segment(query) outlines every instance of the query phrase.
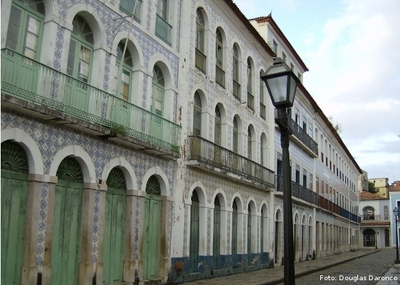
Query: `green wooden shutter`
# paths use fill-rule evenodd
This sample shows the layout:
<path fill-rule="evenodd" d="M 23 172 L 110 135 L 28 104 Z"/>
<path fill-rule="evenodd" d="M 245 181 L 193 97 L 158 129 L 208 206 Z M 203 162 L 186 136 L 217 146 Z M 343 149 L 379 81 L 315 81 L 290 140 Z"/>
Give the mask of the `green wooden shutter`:
<path fill-rule="evenodd" d="M 23 260 L 25 227 L 26 217 L 26 208 L 28 193 L 28 160 L 24 149 L 16 143 L 7 141 L 1 144 L 1 237 L 1 276 L 2 284 L 20 284 L 21 280 L 21 272 Z"/>
<path fill-rule="evenodd" d="M 55 190 L 54 207 L 53 230 L 51 253 L 51 265 L 52 269 L 51 276 L 51 284 L 64 285 L 74 285 L 78 284 L 79 270 L 81 231 L 82 202 L 83 196 L 83 174 L 79 164 L 74 158 L 66 157 L 61 163 L 58 169 L 57 175 L 59 179 Z"/>
<path fill-rule="evenodd" d="M 111 171 L 107 179 L 107 187 L 105 213 L 103 249 L 103 262 L 104 266 L 103 277 L 103 283 L 123 282 L 123 276 L 124 244 L 125 231 L 126 201 L 126 182 L 123 172 L 117 168 L 111 169 Z"/>

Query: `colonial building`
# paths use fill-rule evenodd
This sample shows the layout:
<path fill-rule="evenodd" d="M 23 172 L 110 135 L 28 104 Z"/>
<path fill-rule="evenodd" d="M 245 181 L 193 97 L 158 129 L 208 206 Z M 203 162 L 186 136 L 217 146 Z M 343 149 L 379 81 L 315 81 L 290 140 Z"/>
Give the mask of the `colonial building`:
<path fill-rule="evenodd" d="M 390 215 L 394 214 L 390 212 L 389 205 L 389 198 L 384 198 L 377 194 L 366 191 L 362 191 L 360 194 L 360 204 L 359 208 L 360 210 L 361 222 L 360 231 L 362 234 L 362 241 L 359 241 L 363 247 L 374 247 L 378 248 L 390 246 Z"/>
<path fill-rule="evenodd" d="M 244 16 L 232 1 L 162 0 L 50 1 L 14 0 L 2 2 L 1 16 L 2 78 L 1 148 L 2 204 L 2 279 L 5 284 L 162 284 L 218 276 L 280 265 L 283 257 L 283 246 L 280 133 L 274 122 L 274 110 L 261 77 L 277 55 L 284 57 L 300 78 L 308 69 L 270 15 L 259 19 L 269 25 L 266 31 L 260 30 Z M 305 87 L 300 83 L 291 113 L 293 134 L 290 146 L 294 206 L 295 261 L 304 260 L 359 248 L 358 177 L 362 172 L 336 131 Z"/>

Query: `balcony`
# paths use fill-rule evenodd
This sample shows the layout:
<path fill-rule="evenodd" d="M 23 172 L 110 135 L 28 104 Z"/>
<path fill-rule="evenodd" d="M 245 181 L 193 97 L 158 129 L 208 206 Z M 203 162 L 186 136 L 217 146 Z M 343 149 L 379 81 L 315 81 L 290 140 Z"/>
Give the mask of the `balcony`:
<path fill-rule="evenodd" d="M 192 160 L 189 165 L 218 173 L 241 181 L 252 185 L 256 185 L 262 188 L 267 188 L 274 187 L 274 175 L 273 171 L 268 169 L 261 165 L 253 161 L 234 152 L 224 148 L 198 136 L 190 136 L 188 141 L 190 148 L 188 156 L 188 160 Z"/>
<path fill-rule="evenodd" d="M 318 144 L 307 134 L 305 130 L 298 125 L 294 120 L 290 119 L 289 120 L 289 126 L 293 133 L 293 136 L 291 136 L 291 139 L 297 141 L 300 147 L 301 147 L 305 150 L 311 155 L 315 157 L 318 157 Z"/>
<path fill-rule="evenodd" d="M 171 34 L 172 26 L 167 22 L 160 16 L 157 13 L 156 22 L 156 26 L 155 30 L 157 37 L 158 37 L 163 40 L 163 41 L 169 45 L 171 45 Z"/>
<path fill-rule="evenodd" d="M 16 110 L 44 120 L 50 120 L 54 123 L 66 125 L 70 127 L 82 130 L 88 133 L 119 142 L 138 149 L 142 149 L 150 153 L 172 159 L 179 157 L 179 148 L 181 127 L 174 123 L 110 94 L 28 58 L 9 49 L 2 49 L 2 107 Z"/>
<path fill-rule="evenodd" d="M 310 203 L 314 205 L 318 205 L 318 197 L 319 195 L 313 191 L 293 181 L 292 182 L 291 184 L 292 188 L 292 196 L 300 199 L 306 202 Z M 282 186 L 283 184 L 282 179 L 282 175 L 277 175 L 277 180 L 276 178 L 277 184 L 277 191 L 282 192 Z"/>
<path fill-rule="evenodd" d="M 362 218 L 358 216 L 341 207 L 333 202 L 321 196 L 315 192 L 293 181 L 291 182 L 292 189 L 292 197 L 300 199 L 313 205 L 317 206 L 330 212 L 338 215 L 349 220 L 360 223 Z M 282 179 L 282 175 L 277 175 L 276 180 L 277 183 L 276 188 L 278 192 L 282 192 L 282 186 L 283 184 Z"/>

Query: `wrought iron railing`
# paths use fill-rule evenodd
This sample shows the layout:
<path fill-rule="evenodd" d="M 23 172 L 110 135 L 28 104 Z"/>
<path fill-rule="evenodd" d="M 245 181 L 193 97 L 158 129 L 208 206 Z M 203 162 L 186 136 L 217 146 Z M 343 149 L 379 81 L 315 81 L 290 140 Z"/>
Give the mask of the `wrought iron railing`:
<path fill-rule="evenodd" d="M 369 214 L 365 214 L 361 216 L 361 217 L 363 221 L 366 220 L 370 220 L 368 221 L 374 220 L 381 221 L 381 215 Z M 386 219 L 382 219 L 382 221 L 385 220 L 389 220 L 387 216 Z"/>
<path fill-rule="evenodd" d="M 318 205 L 318 197 L 319 195 L 313 191 L 293 181 L 291 182 L 292 190 L 292 196 L 315 205 Z M 281 180 L 283 179 L 282 175 L 276 175 L 276 180 L 277 184 L 276 186 L 278 191 L 282 192 L 283 181 Z"/>
<path fill-rule="evenodd" d="M 189 142 L 190 150 L 188 160 L 195 160 L 207 167 L 215 167 L 227 172 L 232 173 L 264 185 L 267 187 L 273 187 L 275 178 L 273 171 L 247 158 L 198 136 L 189 136 Z"/>
<path fill-rule="evenodd" d="M 2 49 L 2 62 L 1 66 L 2 76 L 2 92 L 52 109 L 88 122 L 98 124 L 111 129 L 112 134 L 123 134 L 179 153 L 181 126 L 124 100 L 40 63 L 8 49 Z"/>
<path fill-rule="evenodd" d="M 355 214 L 350 212 L 331 201 L 321 196 L 315 192 L 300 184 L 293 181 L 291 182 L 292 189 L 292 196 L 300 199 L 304 201 L 320 207 L 331 212 L 353 221 L 360 223 L 362 218 Z M 283 183 L 282 179 L 283 179 L 282 175 L 276 175 L 276 187 L 277 191 L 281 192 L 283 191 L 282 187 Z"/>
<path fill-rule="evenodd" d="M 172 26 L 160 16 L 157 13 L 156 22 L 156 27 L 155 29 L 156 35 L 169 45 L 171 45 L 171 34 Z"/>
<path fill-rule="evenodd" d="M 318 144 L 307 134 L 305 130 L 298 125 L 294 120 L 290 119 L 289 120 L 289 124 L 294 136 L 295 136 L 309 148 L 314 154 L 318 155 Z"/>

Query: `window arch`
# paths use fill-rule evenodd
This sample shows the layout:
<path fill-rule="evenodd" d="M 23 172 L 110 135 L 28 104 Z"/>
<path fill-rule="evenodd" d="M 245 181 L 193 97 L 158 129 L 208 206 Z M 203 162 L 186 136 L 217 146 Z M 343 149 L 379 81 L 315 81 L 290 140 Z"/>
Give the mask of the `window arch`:
<path fill-rule="evenodd" d="M 194 109 L 193 114 L 194 112 L 193 125 L 193 135 L 197 136 L 201 136 L 202 112 L 202 105 L 201 98 L 198 92 L 198 91 L 195 92 L 194 101 Z"/>
<path fill-rule="evenodd" d="M 248 58 L 247 61 L 247 105 L 250 109 L 254 110 L 254 102 L 253 83 L 253 73 L 252 66 L 250 58 Z"/>
<path fill-rule="evenodd" d="M 202 11 L 200 8 L 196 10 L 196 37 L 195 58 L 195 65 L 198 69 L 204 73 L 206 73 L 206 65 L 205 44 L 205 23 Z"/>
<path fill-rule="evenodd" d="M 224 50 L 222 34 L 220 29 L 219 27 L 216 31 L 216 45 L 215 49 L 216 65 L 216 81 L 221 87 L 225 87 L 225 81 L 224 60 Z"/>
<path fill-rule="evenodd" d="M 42 1 L 25 0 L 21 1 L 13 1 L 11 9 L 6 41 L 6 47 L 22 54 L 32 59 L 37 59 L 41 41 L 45 12 L 45 7 Z"/>
<path fill-rule="evenodd" d="M 239 53 L 237 44 L 235 43 L 233 46 L 233 55 L 232 72 L 233 86 L 233 90 L 232 92 L 234 97 L 240 100 L 240 78 L 239 71 L 240 73 L 239 64 Z"/>
<path fill-rule="evenodd" d="M 363 219 L 366 220 L 374 220 L 375 218 L 375 209 L 371 206 L 367 206 L 363 208 Z"/>

